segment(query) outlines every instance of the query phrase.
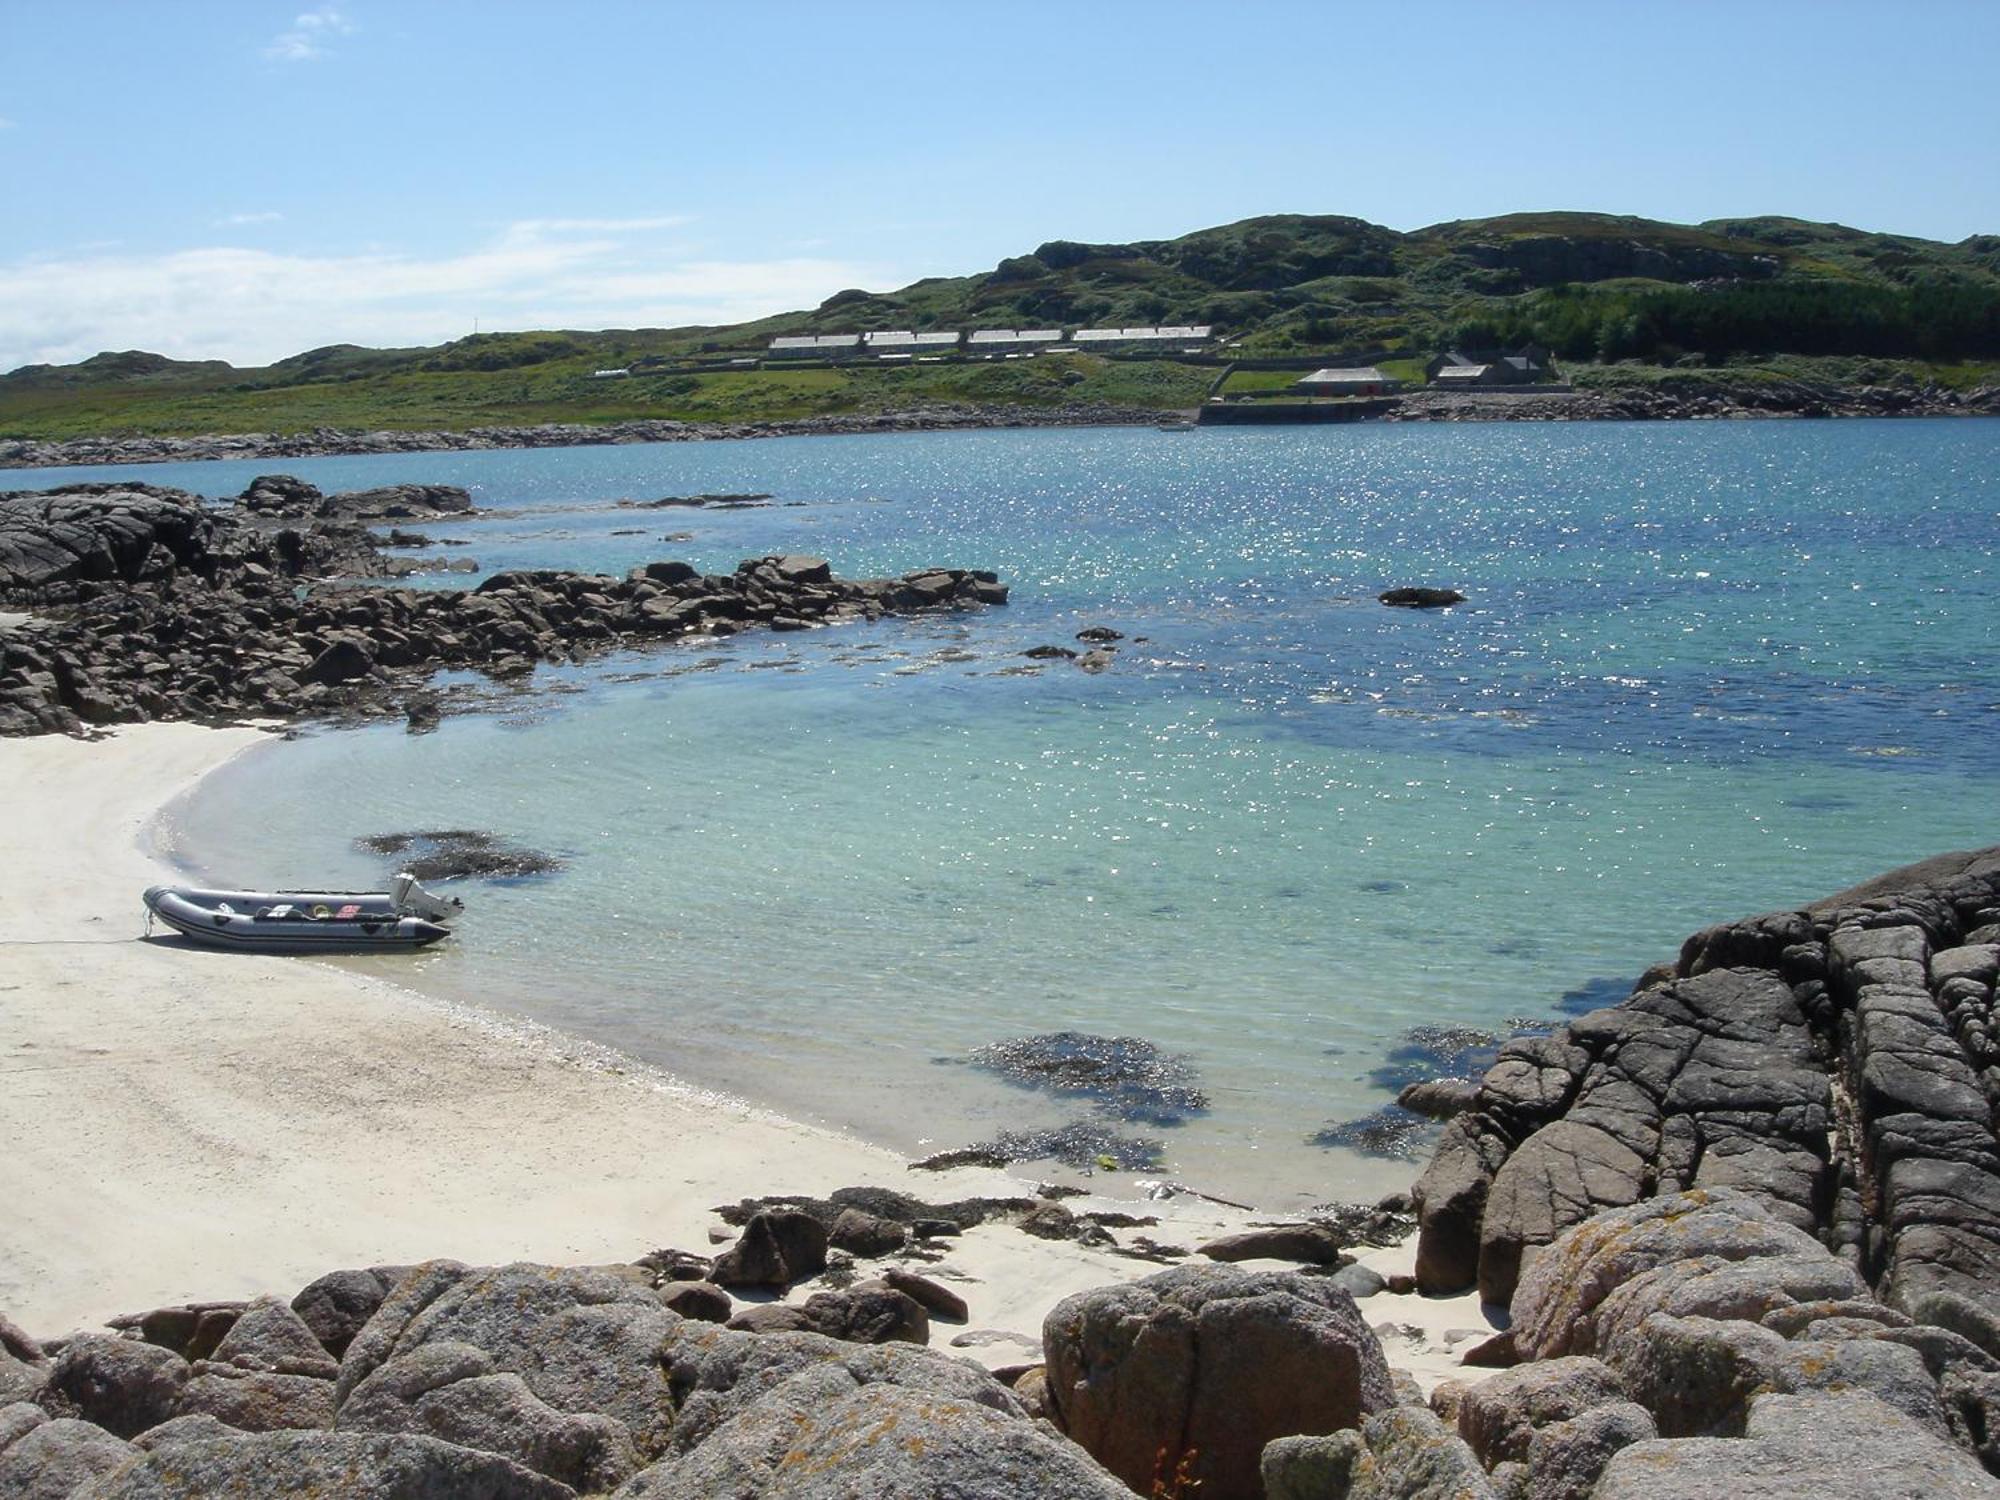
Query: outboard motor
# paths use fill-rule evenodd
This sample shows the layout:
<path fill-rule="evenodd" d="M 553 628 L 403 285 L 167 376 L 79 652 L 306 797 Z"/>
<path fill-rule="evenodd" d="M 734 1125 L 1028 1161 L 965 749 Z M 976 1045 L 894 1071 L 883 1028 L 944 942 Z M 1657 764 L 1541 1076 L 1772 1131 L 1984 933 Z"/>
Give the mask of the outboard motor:
<path fill-rule="evenodd" d="M 463 913 L 463 902 L 456 898 L 439 898 L 424 888 L 414 875 L 404 871 L 393 877 L 390 889 L 392 899 L 398 912 L 411 914 L 438 922 L 446 922 Z"/>

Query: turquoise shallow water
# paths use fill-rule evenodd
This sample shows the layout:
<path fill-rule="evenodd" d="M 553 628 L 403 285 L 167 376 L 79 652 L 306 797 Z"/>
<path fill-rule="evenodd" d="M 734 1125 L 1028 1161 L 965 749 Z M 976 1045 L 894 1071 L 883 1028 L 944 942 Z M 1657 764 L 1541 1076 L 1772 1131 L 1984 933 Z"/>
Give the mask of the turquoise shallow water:
<path fill-rule="evenodd" d="M 670 554 L 713 570 L 768 551 L 815 551 L 852 576 L 938 563 L 995 567 L 1016 591 L 1005 611 L 686 646 L 555 674 L 513 713 L 455 720 L 421 739 L 391 728 L 313 734 L 253 755 L 206 785 L 180 823 L 184 857 L 217 878 L 310 883 L 378 874 L 356 835 L 412 826 L 486 826 L 571 858 L 558 878 L 474 892 L 463 942 L 421 960 L 420 983 L 607 1041 L 686 1076 L 914 1150 L 1072 1118 L 1078 1110 L 1006 1087 L 955 1061 L 981 1042 L 1057 1028 L 1144 1036 L 1191 1059 L 1213 1107 L 1157 1136 L 1167 1171 L 1277 1208 L 1406 1183 L 1412 1169 L 1310 1141 L 1386 1103 L 1411 1026 L 1497 1027 L 1614 995 L 1696 926 L 1824 892 L 1936 850 L 2000 841 L 1999 423 L 1362 427 L 1320 430 L 1004 432 L 107 469 L 226 495 L 255 472 L 282 467 L 330 487 L 407 480 L 465 483 L 499 516 L 447 526 L 483 564 L 619 569 Z M 1019 672 L 1022 649 L 1101 622 L 1131 635 L 1111 673 Z M 717 514 L 616 509 L 617 497 L 769 490 L 772 508 Z M 1376 591 L 1409 582 L 1454 584 L 1472 597 L 1447 615 L 1381 609 Z"/>

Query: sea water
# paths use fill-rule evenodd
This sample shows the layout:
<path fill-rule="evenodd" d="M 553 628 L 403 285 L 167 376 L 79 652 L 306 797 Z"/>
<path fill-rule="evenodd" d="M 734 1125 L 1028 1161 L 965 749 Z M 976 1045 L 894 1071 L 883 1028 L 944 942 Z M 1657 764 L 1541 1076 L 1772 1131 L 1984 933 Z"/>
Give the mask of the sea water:
<path fill-rule="evenodd" d="M 609 1045 L 680 1076 L 920 1154 L 1102 1114 L 999 1081 L 967 1060 L 983 1044 L 1047 1031 L 1140 1037 L 1185 1060 L 1209 1107 L 1182 1120 L 1114 1122 L 1121 1135 L 1158 1141 L 1160 1175 L 1278 1210 L 1407 1184 L 1422 1139 L 1355 1131 L 1414 1076 L 1477 1060 L 1480 1042 L 1618 997 L 1698 926 L 1809 899 L 1929 853 L 2000 841 L 2000 422 L 1372 425 L 1312 429 L 1001 431 L 150 466 L 15 476 L 24 485 L 122 475 L 225 497 L 274 468 L 335 488 L 408 481 L 465 484 L 488 516 L 421 526 L 482 566 L 617 570 L 671 556 L 713 572 L 770 552 L 821 554 L 850 578 L 938 565 L 994 568 L 1014 591 L 1007 608 L 792 634 L 695 640 L 538 674 L 531 691 L 419 737 L 396 725 L 312 732 L 253 754 L 206 783 L 179 819 L 180 856 L 218 882 L 378 883 L 386 865 L 356 838 L 415 827 L 479 827 L 563 857 L 559 875 L 468 890 L 459 939 L 421 957 L 353 962 Z M 1099 624 L 1124 633 L 1101 675 L 1021 654 Z M 1375 594 L 1406 583 L 1458 587 L 1468 602 L 1440 613 L 1383 608 Z M 615 503 L 705 492 L 768 492 L 760 508 L 645 510 Z"/>

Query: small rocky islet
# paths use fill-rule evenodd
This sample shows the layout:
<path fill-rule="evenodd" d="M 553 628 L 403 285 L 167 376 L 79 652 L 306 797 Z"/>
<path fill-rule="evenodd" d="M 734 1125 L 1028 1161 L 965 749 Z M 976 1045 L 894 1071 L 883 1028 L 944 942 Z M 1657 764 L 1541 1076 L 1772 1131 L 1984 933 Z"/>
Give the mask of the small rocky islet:
<path fill-rule="evenodd" d="M 97 1500 L 225 1495 L 572 1497 L 1196 1497 L 1212 1500 L 1659 1500 L 1663 1497 L 1970 1497 L 2000 1493 L 2000 1173 L 1992 1003 L 2000 961 L 2000 849 L 1939 857 L 1802 908 L 1706 928 L 1624 1000 L 1512 1041 L 1458 1099 L 1444 1140 L 1410 1195 L 1180 1249 L 1153 1244 L 1151 1217 L 1070 1209 L 1071 1188 L 937 1203 L 882 1187 L 721 1204 L 710 1250 L 652 1249 L 616 1265 L 473 1267 L 450 1261 L 333 1270 L 292 1295 L 159 1307 L 45 1341 L 0 1318 L 0 1494 Z M 1036 1358 L 990 1372 L 946 1352 L 1010 1337 L 979 1328 L 981 1287 L 949 1262 L 961 1235 L 1011 1229 L 1042 1238 L 1118 1247 L 1172 1268 L 1064 1298 L 1046 1315 Z M 997 1048 L 986 1061 L 1026 1082 L 1114 1105 L 1130 1088 L 1187 1089 L 1178 1060 L 1117 1040 L 1058 1035 Z M 1370 1323 L 1371 1298 L 1475 1288 L 1501 1332 L 1463 1351 L 1463 1374 L 1424 1389 L 1390 1362 L 1394 1320 Z M 1420 1236 L 1414 1277 L 1379 1276 L 1348 1253 L 1415 1226 Z"/>
<path fill-rule="evenodd" d="M 0 632 L 0 736 L 64 733 L 161 718 L 214 722 L 249 717 L 408 718 L 413 729 L 431 728 L 446 705 L 428 683 L 440 669 L 468 669 L 496 682 L 523 680 L 538 665 L 699 635 L 713 638 L 759 628 L 778 631 L 1006 603 L 1008 589 L 989 571 L 959 568 L 922 569 L 894 579 L 841 580 L 823 559 L 783 555 L 745 560 L 733 573 L 704 576 L 684 561 L 654 561 L 621 577 L 545 570 L 495 573 L 470 590 L 415 590 L 360 583 L 395 571 L 370 525 L 467 514 L 471 497 L 456 487 L 408 485 L 328 496 L 290 475 L 260 476 L 230 509 L 215 509 L 188 492 L 137 483 L 86 484 L 0 495 L 0 609 L 33 612 Z"/>

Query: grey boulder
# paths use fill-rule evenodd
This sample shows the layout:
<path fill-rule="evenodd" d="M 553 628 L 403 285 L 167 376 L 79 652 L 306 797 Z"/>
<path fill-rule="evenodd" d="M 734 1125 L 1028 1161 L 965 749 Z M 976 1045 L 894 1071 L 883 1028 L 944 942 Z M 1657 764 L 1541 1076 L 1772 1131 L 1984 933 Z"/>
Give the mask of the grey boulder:
<path fill-rule="evenodd" d="M 417 1268 L 400 1283 L 348 1350 L 339 1378 L 337 1426 L 346 1426 L 346 1404 L 374 1372 L 431 1344 L 466 1345 L 490 1359 L 492 1372 L 517 1374 L 536 1398 L 559 1413 L 595 1413 L 623 1423 L 643 1459 L 663 1450 L 675 1410 L 662 1374 L 664 1351 L 683 1321 L 660 1305 L 650 1290 L 611 1273 L 523 1264 L 472 1270 L 448 1261 Z"/>
<path fill-rule="evenodd" d="M 202 1363 L 183 1387 L 177 1409 L 179 1415 L 206 1415 L 245 1433 L 299 1428 L 329 1429 L 334 1423 L 334 1391 L 330 1379 Z"/>
<path fill-rule="evenodd" d="M 597 1413 L 561 1413 L 538 1398 L 518 1374 L 496 1372 L 492 1358 L 470 1345 L 444 1341 L 429 1343 L 384 1365 L 360 1383 L 340 1407 L 339 1431 L 420 1434 L 503 1456 L 588 1494 L 612 1489 L 641 1466 L 630 1432 L 622 1422 Z"/>
<path fill-rule="evenodd" d="M 172 1351 L 139 1341 L 103 1334 L 84 1334 L 72 1339 L 56 1358 L 40 1402 L 52 1415 L 81 1418 L 127 1440 L 178 1414 L 181 1393 L 193 1373 L 188 1363 Z"/>
<path fill-rule="evenodd" d="M 1519 1366 L 1490 1377 L 1464 1390 L 1458 1403 L 1457 1430 L 1485 1466 L 1526 1459 L 1537 1430 L 1572 1419 L 1595 1408 L 1626 1401 L 1626 1392 L 1615 1371 L 1595 1358 L 1576 1356 Z"/>
<path fill-rule="evenodd" d="M 1970 1456 L 1865 1392 L 1806 1395 L 1771 1394 L 1756 1399 L 1744 1438 L 1685 1438 L 1636 1442 L 1613 1454 L 1591 1500 L 1993 1500 L 2000 1487 Z"/>
<path fill-rule="evenodd" d="M 619 1500 L 855 1500 L 973 1500 L 1130 1500 L 1131 1492 L 1079 1450 L 1036 1423 L 980 1403 L 890 1384 L 858 1385 L 839 1367 L 823 1366 L 792 1376 L 712 1433 L 693 1452 L 645 1471 L 618 1492 Z"/>
<path fill-rule="evenodd" d="M 139 1455 L 84 1487 L 74 1500 L 575 1500 L 573 1489 L 497 1456 L 418 1436 L 282 1432 L 188 1440 Z"/>
<path fill-rule="evenodd" d="M 1260 1471 L 1266 1500 L 1493 1500 L 1495 1492 L 1470 1448 L 1427 1409 L 1405 1406 L 1371 1416 L 1359 1427 L 1321 1436 L 1302 1435 L 1276 1439 L 1265 1447 Z"/>
<path fill-rule="evenodd" d="M 330 1381 L 337 1375 L 339 1366 L 314 1331 L 291 1306 L 277 1298 L 266 1296 L 251 1300 L 209 1357 L 212 1362 L 286 1375 L 311 1376 Z"/>
<path fill-rule="evenodd" d="M 48 1419 L 36 1409 L 18 1405 L 0 1409 L 0 1495 L 10 1500 L 64 1500 L 94 1478 L 115 1468 L 133 1455 L 132 1446 L 92 1423 L 74 1419 Z"/>

